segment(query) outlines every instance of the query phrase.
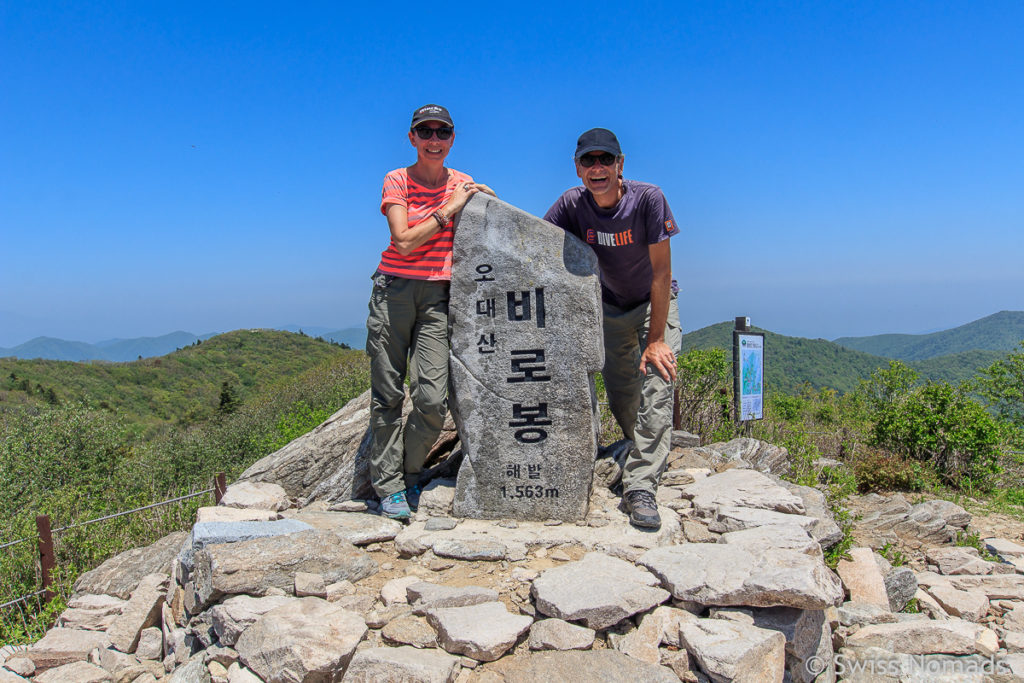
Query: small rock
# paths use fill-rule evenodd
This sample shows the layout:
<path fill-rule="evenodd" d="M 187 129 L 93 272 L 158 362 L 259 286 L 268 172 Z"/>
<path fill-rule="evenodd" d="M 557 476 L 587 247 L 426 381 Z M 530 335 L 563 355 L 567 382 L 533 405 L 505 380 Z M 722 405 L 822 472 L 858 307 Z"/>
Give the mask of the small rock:
<path fill-rule="evenodd" d="M 538 610 L 546 615 L 572 621 L 581 620 L 590 628 L 603 629 L 634 614 L 648 610 L 670 598 L 668 592 L 657 587 L 658 580 L 649 573 L 625 561 L 598 553 L 588 553 L 583 559 L 544 571 L 532 584 L 532 592 Z"/>
<path fill-rule="evenodd" d="M 240 660 L 244 665 L 266 680 L 331 680 L 339 678 L 354 650 L 368 630 L 360 616 L 318 598 L 298 598 L 261 616 L 255 623 L 243 632 L 236 645 Z"/>
<path fill-rule="evenodd" d="M 163 656 L 163 638 L 162 629 L 155 627 L 149 627 L 141 631 L 135 653 L 140 660 L 144 659 L 151 660 L 161 660 Z"/>
<path fill-rule="evenodd" d="M 786 638 L 779 632 L 722 619 L 700 619 L 680 625 L 680 637 L 687 651 L 697 660 L 701 667 L 713 680 L 754 682 L 767 681 L 782 681 L 785 668 L 785 656 Z"/>
<path fill-rule="evenodd" d="M 850 559 L 840 559 L 837 568 L 837 572 L 842 580 L 852 602 L 873 604 L 883 609 L 889 609 L 889 599 L 885 586 L 884 578 L 870 548 L 861 547 L 851 549 L 849 553 Z"/>
<path fill-rule="evenodd" d="M 356 589 L 353 583 L 347 580 L 343 580 L 332 584 L 325 586 L 326 599 L 330 602 L 334 602 L 345 596 L 351 595 L 355 593 Z"/>
<path fill-rule="evenodd" d="M 420 577 L 413 575 L 406 575 L 408 576 L 393 579 L 385 583 L 381 589 L 380 594 L 381 600 L 386 607 L 398 603 L 408 603 L 407 590 L 409 586 L 422 581 Z"/>
<path fill-rule="evenodd" d="M 381 634 L 385 641 L 392 644 L 409 645 L 419 649 L 437 647 L 436 635 L 434 631 L 424 618 L 411 615 L 396 618 L 383 627 Z"/>
<path fill-rule="evenodd" d="M 412 681 L 424 683 L 448 683 L 454 680 L 459 669 L 459 658 L 437 651 L 424 651 L 409 647 L 381 647 L 363 649 L 356 652 L 346 670 L 344 680 L 354 683 L 383 683 L 389 681 Z"/>
<path fill-rule="evenodd" d="M 430 609 L 427 613 L 427 619 L 437 632 L 438 641 L 445 650 L 451 653 L 463 654 L 481 661 L 494 661 L 511 649 L 520 635 L 526 632 L 533 622 L 532 617 L 510 614 L 501 603 L 491 602 L 464 607 Z"/>
<path fill-rule="evenodd" d="M 366 501 L 362 500 L 348 500 L 331 504 L 328 508 L 330 511 L 353 512 L 365 512 L 368 508 Z"/>
<path fill-rule="evenodd" d="M 505 544 L 497 541 L 478 539 L 470 541 L 459 539 L 442 539 L 434 542 L 432 548 L 434 553 L 439 556 L 452 558 L 467 561 L 499 561 L 505 558 L 507 553 Z"/>
<path fill-rule="evenodd" d="M 435 584 L 423 581 L 419 581 L 407 586 L 407 597 L 417 615 L 423 615 L 429 609 L 462 607 L 498 601 L 498 593 L 492 589 L 476 586 L 463 586 L 459 587 Z"/>
<path fill-rule="evenodd" d="M 326 586 L 323 575 L 306 572 L 296 572 L 294 580 L 294 592 L 297 597 L 316 597 L 326 599 L 327 595 Z"/>
<path fill-rule="evenodd" d="M 595 636 L 595 631 L 591 629 L 569 623 L 560 619 L 551 618 L 537 621 L 530 627 L 529 646 L 531 650 L 583 650 L 592 648 Z"/>
<path fill-rule="evenodd" d="M 50 669 L 33 677 L 34 683 L 107 683 L 110 679 L 108 672 L 102 668 L 84 661 L 78 661 Z"/>
<path fill-rule="evenodd" d="M 427 531 L 432 531 L 449 530 L 453 529 L 457 526 L 458 522 L 454 519 L 447 517 L 432 517 L 425 522 L 424 529 Z"/>
<path fill-rule="evenodd" d="M 220 501 L 220 505 L 236 508 L 253 508 L 276 511 L 284 510 L 290 507 L 290 502 L 284 488 L 277 484 L 266 482 L 239 481 L 229 486 Z"/>
<path fill-rule="evenodd" d="M 951 587 L 935 586 L 927 589 L 928 593 L 936 600 L 946 613 L 974 622 L 980 621 L 989 611 L 989 601 L 985 594 L 977 591 L 963 591 Z"/>

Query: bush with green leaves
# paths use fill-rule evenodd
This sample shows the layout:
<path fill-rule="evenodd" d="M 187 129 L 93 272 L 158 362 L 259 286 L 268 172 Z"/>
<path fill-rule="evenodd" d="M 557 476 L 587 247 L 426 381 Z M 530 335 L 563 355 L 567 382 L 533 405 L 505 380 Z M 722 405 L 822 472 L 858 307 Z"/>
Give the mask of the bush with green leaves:
<path fill-rule="evenodd" d="M 927 382 L 922 386 L 913 387 L 917 373 L 895 360 L 887 370 L 878 370 L 863 388 L 869 399 L 875 423 L 872 432 L 872 443 L 915 461 L 926 463 L 947 483 L 954 486 L 984 488 L 991 485 L 992 478 L 999 470 L 1001 431 L 995 419 L 965 389 L 942 382 Z"/>
<path fill-rule="evenodd" d="M 732 365 L 724 350 L 719 348 L 693 349 L 679 356 L 677 363 L 676 395 L 679 424 L 684 429 L 700 436 L 703 442 L 732 437 L 733 429 L 731 414 L 732 396 Z"/>

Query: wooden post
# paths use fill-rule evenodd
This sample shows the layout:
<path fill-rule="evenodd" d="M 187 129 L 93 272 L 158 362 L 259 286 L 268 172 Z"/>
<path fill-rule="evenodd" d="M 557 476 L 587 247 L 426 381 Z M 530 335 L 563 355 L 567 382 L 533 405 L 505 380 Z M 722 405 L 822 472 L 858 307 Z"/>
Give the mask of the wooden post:
<path fill-rule="evenodd" d="M 226 480 L 225 473 L 219 472 L 216 476 L 214 489 L 215 503 L 219 504 L 226 491 Z"/>
<path fill-rule="evenodd" d="M 39 539 L 39 549 L 42 579 L 42 588 L 46 591 L 42 597 L 46 603 L 54 597 L 53 591 L 48 590 L 52 580 L 51 573 L 55 566 L 55 560 L 53 540 L 51 530 L 51 523 L 48 515 L 38 515 L 36 519 L 37 528 Z"/>
<path fill-rule="evenodd" d="M 673 388 L 673 419 L 672 423 L 674 431 L 682 429 L 682 409 L 680 397 L 681 389 L 678 385 Z"/>

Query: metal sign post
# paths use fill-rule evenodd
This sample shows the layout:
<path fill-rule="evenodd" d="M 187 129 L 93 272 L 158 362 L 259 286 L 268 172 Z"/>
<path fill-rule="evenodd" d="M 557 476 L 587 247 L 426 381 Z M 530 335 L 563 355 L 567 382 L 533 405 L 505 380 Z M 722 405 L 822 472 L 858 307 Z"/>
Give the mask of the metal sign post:
<path fill-rule="evenodd" d="M 736 317 L 733 335 L 734 414 L 737 423 L 763 419 L 764 334 L 750 331 L 750 319 L 746 317 Z"/>

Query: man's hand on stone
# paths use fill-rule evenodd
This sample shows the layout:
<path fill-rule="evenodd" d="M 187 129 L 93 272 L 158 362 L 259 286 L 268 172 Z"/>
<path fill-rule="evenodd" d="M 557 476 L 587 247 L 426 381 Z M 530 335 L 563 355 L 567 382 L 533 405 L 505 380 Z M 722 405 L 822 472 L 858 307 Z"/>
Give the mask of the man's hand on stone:
<path fill-rule="evenodd" d="M 647 375 L 649 365 L 666 380 L 670 382 L 676 380 L 676 356 L 668 345 L 663 341 L 654 341 L 647 345 L 641 357 L 639 368 L 641 373 Z"/>

